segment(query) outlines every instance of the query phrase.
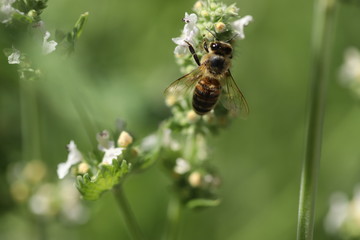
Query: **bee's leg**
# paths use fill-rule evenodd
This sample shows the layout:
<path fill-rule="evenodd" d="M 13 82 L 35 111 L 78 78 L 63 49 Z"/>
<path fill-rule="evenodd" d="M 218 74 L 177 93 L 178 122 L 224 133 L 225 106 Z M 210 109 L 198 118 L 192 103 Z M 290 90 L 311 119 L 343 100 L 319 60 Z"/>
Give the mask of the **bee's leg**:
<path fill-rule="evenodd" d="M 192 45 L 187 41 L 184 41 L 188 44 L 189 48 L 189 49 L 196 63 L 200 66 L 200 62 L 199 58 L 196 53 Z"/>

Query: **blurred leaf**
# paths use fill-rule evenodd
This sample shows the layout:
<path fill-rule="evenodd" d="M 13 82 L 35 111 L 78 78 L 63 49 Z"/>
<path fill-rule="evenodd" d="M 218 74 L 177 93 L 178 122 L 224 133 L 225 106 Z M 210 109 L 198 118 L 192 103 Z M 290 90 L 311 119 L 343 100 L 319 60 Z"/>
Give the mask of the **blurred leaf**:
<path fill-rule="evenodd" d="M 91 178 L 87 173 L 83 176 L 77 176 L 76 186 L 82 195 L 84 199 L 89 200 L 96 200 L 100 197 L 102 193 L 113 188 L 115 185 L 119 184 L 126 175 L 130 170 L 132 164 L 128 164 L 124 159 L 121 163 L 117 160 L 113 160 L 113 165 L 100 165 L 100 168 L 97 174 Z"/>
<path fill-rule="evenodd" d="M 190 200 L 186 205 L 187 207 L 192 209 L 197 208 L 210 207 L 214 207 L 219 205 L 221 201 L 218 199 L 192 199 L 194 200 Z"/>

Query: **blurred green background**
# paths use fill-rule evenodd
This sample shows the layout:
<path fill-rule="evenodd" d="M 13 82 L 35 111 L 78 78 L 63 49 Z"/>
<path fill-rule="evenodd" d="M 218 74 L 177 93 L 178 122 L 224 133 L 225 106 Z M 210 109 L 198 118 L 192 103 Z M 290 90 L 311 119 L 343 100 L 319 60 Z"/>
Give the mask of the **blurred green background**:
<path fill-rule="evenodd" d="M 221 195 L 222 201 L 220 206 L 200 211 L 185 211 L 180 239 L 231 239 L 266 240 L 295 239 L 296 233 L 298 198 L 301 167 L 304 155 L 306 110 L 309 89 L 310 49 L 313 3 L 309 1 L 256 0 L 236 2 L 242 16 L 250 14 L 256 20 L 245 29 L 246 39 L 237 43 L 232 70 L 235 79 L 247 98 L 251 113 L 246 121 L 238 119 L 218 136 L 210 139 L 212 150 L 211 164 L 217 166 L 222 177 Z M 171 114 L 164 103 L 162 92 L 171 82 L 181 76 L 173 56 L 175 45 L 170 38 L 178 36 L 182 28 L 184 12 L 191 12 L 194 1 L 167 1 L 163 0 L 143 1 L 122 1 L 64 0 L 50 1 L 42 16 L 47 28 L 53 35 L 55 29 L 70 30 L 80 13 L 90 11 L 89 19 L 73 55 L 69 58 L 50 55 L 39 61 L 44 78 L 38 85 L 39 112 L 41 151 L 42 159 L 48 166 L 46 181 L 57 181 L 56 165 L 66 159 L 67 153 L 64 147 L 73 138 L 80 149 L 90 149 L 90 143 L 84 126 L 72 103 L 73 97 L 85 108 L 101 129 L 113 129 L 116 117 L 127 121 L 128 129 L 137 138 L 141 138 L 156 130 L 160 121 Z M 360 7 L 342 4 L 337 11 L 337 24 L 332 54 L 331 77 L 329 81 L 321 167 L 317 200 L 315 239 L 332 239 L 324 232 L 323 221 L 329 206 L 329 196 L 335 191 L 342 191 L 351 195 L 354 187 L 360 180 L 360 109 L 357 101 L 348 91 L 339 85 L 337 79 L 339 67 L 343 60 L 343 51 L 349 46 L 360 48 Z M 5 55 L 0 55 L 0 239 L 39 239 L 35 220 L 26 213 L 27 204 L 15 204 L 9 192 L 8 169 L 16 162 L 22 160 L 19 82 L 15 66 L 8 64 Z M 125 188 L 134 211 L 146 235 L 151 239 L 159 239 L 166 223 L 166 214 L 170 182 L 158 165 L 139 175 L 133 176 L 126 181 Z M 85 203 L 90 209 L 90 218 L 87 223 L 75 226 L 57 221 L 48 221 L 46 231 L 50 239 L 129 239 L 120 212 L 112 194 L 107 193 L 98 201 Z M 10 38 L 0 31 L 0 49 L 9 48 Z"/>

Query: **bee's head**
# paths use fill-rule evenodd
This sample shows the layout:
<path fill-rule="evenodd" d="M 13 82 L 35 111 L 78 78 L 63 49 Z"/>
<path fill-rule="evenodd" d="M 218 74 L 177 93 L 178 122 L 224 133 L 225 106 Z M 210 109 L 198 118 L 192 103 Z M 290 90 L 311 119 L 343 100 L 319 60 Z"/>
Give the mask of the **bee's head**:
<path fill-rule="evenodd" d="M 214 41 L 216 42 L 211 42 L 209 45 L 209 49 L 212 53 L 226 57 L 232 57 L 232 46 L 228 43 L 220 41 Z"/>

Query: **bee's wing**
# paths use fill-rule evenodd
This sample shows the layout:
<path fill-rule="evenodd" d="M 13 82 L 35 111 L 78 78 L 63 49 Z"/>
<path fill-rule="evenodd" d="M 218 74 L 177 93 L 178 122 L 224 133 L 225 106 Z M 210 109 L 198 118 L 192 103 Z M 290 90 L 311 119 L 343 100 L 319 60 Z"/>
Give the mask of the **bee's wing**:
<path fill-rule="evenodd" d="M 249 113 L 249 108 L 246 100 L 244 96 L 241 92 L 233 78 L 230 72 L 231 71 L 228 71 L 226 77 L 221 81 L 222 87 L 222 94 L 220 100 L 226 109 L 233 113 L 238 114 L 243 118 L 247 117 Z"/>
<path fill-rule="evenodd" d="M 201 76 L 202 76 L 202 70 L 200 65 L 198 68 L 180 78 L 175 81 L 167 88 L 166 88 L 164 93 L 166 97 L 170 96 L 171 95 L 177 97 L 175 98 L 183 97 L 183 96 L 188 94 L 188 91 L 193 89 Z"/>

